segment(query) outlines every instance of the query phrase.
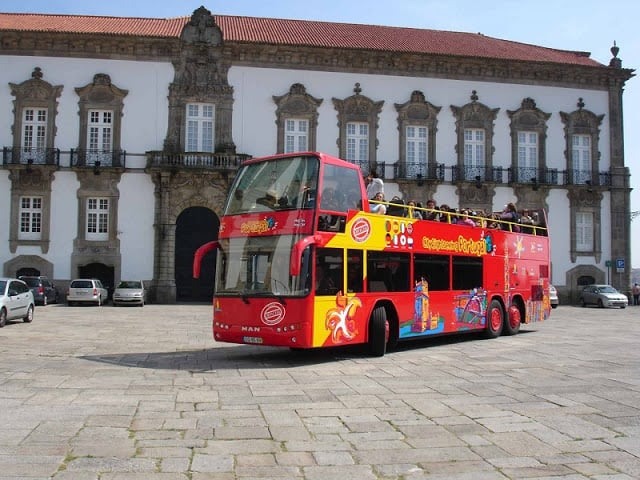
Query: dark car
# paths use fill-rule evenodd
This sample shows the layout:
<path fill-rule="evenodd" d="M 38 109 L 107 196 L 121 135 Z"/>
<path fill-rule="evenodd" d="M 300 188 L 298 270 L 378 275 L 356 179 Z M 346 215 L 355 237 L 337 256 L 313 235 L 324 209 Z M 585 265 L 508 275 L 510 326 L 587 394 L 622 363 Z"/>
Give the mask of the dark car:
<path fill-rule="evenodd" d="M 36 304 L 45 305 L 49 303 L 56 303 L 59 301 L 57 288 L 55 286 L 46 276 L 22 276 L 18 277 L 25 282 L 33 293 Z"/>

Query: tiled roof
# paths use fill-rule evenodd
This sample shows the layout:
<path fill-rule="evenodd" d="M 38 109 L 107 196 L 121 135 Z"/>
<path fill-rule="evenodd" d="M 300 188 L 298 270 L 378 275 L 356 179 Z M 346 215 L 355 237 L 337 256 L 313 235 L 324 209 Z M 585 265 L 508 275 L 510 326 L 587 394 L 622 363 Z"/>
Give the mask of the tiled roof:
<path fill-rule="evenodd" d="M 588 66 L 603 66 L 598 62 L 590 58 L 587 52 L 560 50 L 489 37 L 482 34 L 396 27 L 297 20 L 220 15 L 214 15 L 216 22 L 220 27 L 225 41 L 234 42 L 333 48 L 358 49 L 488 58 Z M 158 18 L 106 17 L 96 16 L 0 13 L 0 30 L 62 32 L 69 33 L 159 37 L 176 38 L 191 16 L 164 19 Z"/>

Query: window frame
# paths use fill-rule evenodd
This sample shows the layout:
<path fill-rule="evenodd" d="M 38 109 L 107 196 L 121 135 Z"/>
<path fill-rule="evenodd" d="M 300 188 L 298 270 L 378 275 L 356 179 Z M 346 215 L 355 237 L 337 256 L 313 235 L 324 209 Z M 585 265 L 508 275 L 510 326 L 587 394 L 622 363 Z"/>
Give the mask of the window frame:
<path fill-rule="evenodd" d="M 188 102 L 185 106 L 185 136 L 184 149 L 185 153 L 195 153 L 199 152 L 208 153 L 214 153 L 216 144 L 215 132 L 216 112 L 215 104 L 202 102 Z M 191 111 L 194 107 L 197 108 L 197 115 L 192 115 Z M 195 143 L 193 137 L 193 126 L 195 126 Z"/>

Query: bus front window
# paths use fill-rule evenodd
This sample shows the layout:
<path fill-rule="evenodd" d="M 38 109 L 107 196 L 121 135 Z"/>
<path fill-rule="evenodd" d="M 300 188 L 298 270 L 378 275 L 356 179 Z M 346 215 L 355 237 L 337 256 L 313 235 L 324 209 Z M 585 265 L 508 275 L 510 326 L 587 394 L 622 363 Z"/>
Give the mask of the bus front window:
<path fill-rule="evenodd" d="M 260 296 L 303 296 L 309 292 L 308 278 L 310 269 L 308 265 L 307 256 L 303 255 L 303 263 L 300 275 L 291 276 L 289 266 L 294 237 L 290 235 L 273 237 L 241 237 L 221 240 L 219 252 L 217 256 L 216 281 L 216 296 L 233 295 Z"/>
<path fill-rule="evenodd" d="M 298 156 L 279 159 L 273 159 L 255 163 L 249 163 L 241 167 L 231 189 L 224 215 L 233 215 L 247 213 L 257 213 L 278 210 L 310 208 L 314 208 L 318 181 L 319 159 L 313 156 Z"/>

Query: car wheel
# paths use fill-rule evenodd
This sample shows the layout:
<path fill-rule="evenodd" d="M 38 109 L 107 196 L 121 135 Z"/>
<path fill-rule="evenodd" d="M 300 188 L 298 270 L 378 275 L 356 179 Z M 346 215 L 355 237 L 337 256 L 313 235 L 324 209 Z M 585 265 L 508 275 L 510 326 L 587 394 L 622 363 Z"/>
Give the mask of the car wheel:
<path fill-rule="evenodd" d="M 598 299 L 598 307 L 600 308 L 604 308 L 604 305 L 601 299 Z"/>
<path fill-rule="evenodd" d="M 553 309 L 557 308 L 559 306 L 556 304 L 552 304 L 554 305 L 551 305 Z"/>
<path fill-rule="evenodd" d="M 0 311 L 0 328 L 4 327 L 6 323 L 7 318 L 7 314 L 6 309 L 2 308 Z"/>
<path fill-rule="evenodd" d="M 584 299 L 585 298 L 581 298 L 581 305 L 582 307 L 586 307 L 586 303 Z"/>
<path fill-rule="evenodd" d="M 96 306 L 97 304 L 97 306 L 101 306 L 102 304 L 101 296 L 99 296 L 97 302 Z"/>
<path fill-rule="evenodd" d="M 27 314 L 23 319 L 24 322 L 26 323 L 30 323 L 33 321 L 34 315 L 34 306 L 32 305 L 30 305 L 28 309 Z"/>
<path fill-rule="evenodd" d="M 48 302 L 47 296 L 46 293 L 43 297 L 43 301 L 42 304 L 43 306 L 47 306 Z"/>

